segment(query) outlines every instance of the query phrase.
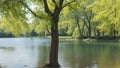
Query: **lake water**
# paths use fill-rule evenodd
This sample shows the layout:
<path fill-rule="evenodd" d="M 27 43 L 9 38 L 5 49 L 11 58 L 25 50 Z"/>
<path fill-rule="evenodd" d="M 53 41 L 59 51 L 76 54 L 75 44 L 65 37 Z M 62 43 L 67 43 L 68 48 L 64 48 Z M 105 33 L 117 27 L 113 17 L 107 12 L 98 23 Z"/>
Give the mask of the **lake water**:
<path fill-rule="evenodd" d="M 120 68 L 120 43 L 114 42 L 81 42 L 78 40 L 74 41 L 60 41 L 59 48 L 59 62 L 61 66 L 61 68 Z M 50 39 L 38 38 L 0 38 L 0 66 L 3 68 L 40 68 L 47 63 L 48 63 L 48 59 L 50 46 Z"/>

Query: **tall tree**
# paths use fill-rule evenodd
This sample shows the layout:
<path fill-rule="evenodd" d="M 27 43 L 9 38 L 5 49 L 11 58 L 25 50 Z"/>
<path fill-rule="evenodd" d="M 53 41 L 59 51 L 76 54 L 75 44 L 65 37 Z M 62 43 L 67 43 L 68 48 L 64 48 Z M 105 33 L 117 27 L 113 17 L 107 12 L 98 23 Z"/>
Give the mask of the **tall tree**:
<path fill-rule="evenodd" d="M 98 24 L 97 29 L 98 29 L 102 32 L 106 32 L 106 35 L 114 36 L 115 37 L 119 30 L 119 28 L 118 28 L 120 25 L 119 23 L 120 19 L 119 13 L 120 13 L 119 7 L 120 5 L 120 0 L 100 0 L 98 1 L 99 0 L 96 1 L 92 4 L 88 6 L 90 10 L 91 8 L 95 14 L 94 21 L 99 22 L 99 26 Z"/>
<path fill-rule="evenodd" d="M 71 3 L 75 1 L 74 0 L 66 3 L 67 4 L 64 4 L 65 0 L 58 0 L 58 4 L 57 5 L 57 1 L 53 0 L 52 1 L 54 4 L 54 8 L 53 12 L 51 11 L 48 5 L 47 0 L 42 0 L 44 1 L 44 5 L 45 11 L 49 16 L 51 19 L 51 43 L 50 56 L 50 60 L 48 61 L 50 61 L 48 65 L 45 66 L 49 66 L 54 68 L 55 67 L 59 67 L 58 58 L 58 45 L 59 41 L 58 34 L 58 26 L 60 11 L 61 13 L 62 9 Z"/>
<path fill-rule="evenodd" d="M 71 13 L 74 20 L 75 20 L 75 22 L 78 28 L 77 29 L 75 28 L 76 30 L 75 31 L 78 30 L 78 32 L 76 34 L 81 34 L 79 35 L 81 37 L 83 36 L 83 31 L 86 31 L 88 37 L 90 38 L 91 37 L 91 33 L 92 33 L 92 25 L 93 25 L 92 20 L 93 19 L 93 13 L 92 10 L 89 9 L 89 10 L 87 10 L 87 6 L 94 2 L 94 0 L 80 0 L 80 2 L 78 2 L 73 5 L 70 6 Z M 84 29 L 84 26 L 86 26 L 87 31 Z M 71 25 L 72 26 L 72 25 Z M 70 29 L 71 30 L 71 29 Z M 84 29 L 84 30 L 83 29 Z M 79 33 L 78 32 L 79 32 Z M 74 34 L 73 35 L 74 35 Z"/>
<path fill-rule="evenodd" d="M 28 9 L 28 11 L 34 15 L 34 16 L 39 18 L 43 18 L 43 17 L 31 9 L 30 6 L 31 5 L 36 2 L 36 3 L 39 2 L 38 7 L 40 10 L 37 12 L 42 11 L 43 7 L 46 13 L 47 13 L 51 23 L 51 42 L 50 57 L 49 64 L 46 65 L 46 67 L 48 67 L 55 68 L 60 66 L 58 62 L 58 46 L 59 42 L 58 31 L 58 27 L 59 17 L 61 12 L 63 8 L 74 2 L 76 0 L 68 0 L 70 1 L 64 0 L 9 0 L 11 1 L 7 0 L 3 0 L 0 2 L 4 5 L 2 6 L 3 8 L 2 7 L 3 12 L 1 13 L 6 14 L 6 17 L 8 17 L 9 12 L 11 12 L 15 18 L 20 17 L 17 19 L 22 19 L 21 15 L 23 15 L 21 14 L 25 15 L 25 13 L 20 13 L 23 11 L 27 11 Z M 20 11 L 18 10 L 19 8 L 20 10 Z M 7 10 L 7 14 L 6 12 Z M 7 9 L 4 9 L 5 8 Z M 26 9 L 27 7 L 27 10 Z"/>

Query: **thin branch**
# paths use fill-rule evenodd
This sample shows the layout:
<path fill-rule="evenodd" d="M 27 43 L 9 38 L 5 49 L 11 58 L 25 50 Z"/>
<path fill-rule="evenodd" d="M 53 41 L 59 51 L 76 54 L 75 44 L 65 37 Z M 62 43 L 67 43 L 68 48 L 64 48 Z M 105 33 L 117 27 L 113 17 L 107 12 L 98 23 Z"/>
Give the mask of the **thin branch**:
<path fill-rule="evenodd" d="M 58 6 L 55 0 L 53 0 L 51 1 L 55 4 L 55 8 L 58 8 Z"/>
<path fill-rule="evenodd" d="M 74 2 L 76 0 L 72 0 L 74 1 L 69 2 L 64 5 L 63 5 L 62 9 L 63 8 Z"/>
<path fill-rule="evenodd" d="M 89 27 L 86 21 L 85 20 L 84 18 L 84 22 L 88 30 Z"/>
<path fill-rule="evenodd" d="M 42 0 L 44 1 L 44 5 L 45 11 L 47 14 L 52 15 L 52 13 L 49 8 L 47 2 L 47 0 Z"/>
<path fill-rule="evenodd" d="M 88 22 L 89 22 L 90 19 L 89 18 L 87 14 L 87 12 L 85 12 L 85 15 Z"/>
<path fill-rule="evenodd" d="M 20 4 L 21 3 L 31 12 L 34 16 L 39 18 L 43 18 L 43 17 L 38 15 L 34 12 L 33 12 L 31 8 L 28 8 L 30 7 L 26 4 L 21 0 L 20 0 Z"/>
<path fill-rule="evenodd" d="M 64 0 L 60 0 L 59 3 L 59 10 L 62 10 L 62 7 Z"/>
<path fill-rule="evenodd" d="M 51 1 L 56 4 L 56 1 L 54 0 Z"/>

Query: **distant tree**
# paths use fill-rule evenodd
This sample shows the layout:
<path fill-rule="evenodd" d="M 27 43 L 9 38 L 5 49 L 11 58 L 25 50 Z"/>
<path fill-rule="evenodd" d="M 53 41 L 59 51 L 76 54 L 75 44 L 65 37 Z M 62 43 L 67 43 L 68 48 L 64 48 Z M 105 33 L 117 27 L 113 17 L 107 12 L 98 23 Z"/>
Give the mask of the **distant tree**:
<path fill-rule="evenodd" d="M 118 35 L 119 31 L 120 23 L 119 24 L 120 19 L 120 15 L 119 17 L 120 11 L 119 7 L 120 5 L 120 0 L 98 0 L 100 1 L 96 1 L 87 7 L 90 9 L 92 9 L 95 14 L 95 15 L 93 20 L 96 21 L 97 24 L 99 21 L 99 25 L 97 25 L 97 29 L 101 31 L 99 32 L 103 32 L 107 35 L 114 36 L 114 38 Z"/>

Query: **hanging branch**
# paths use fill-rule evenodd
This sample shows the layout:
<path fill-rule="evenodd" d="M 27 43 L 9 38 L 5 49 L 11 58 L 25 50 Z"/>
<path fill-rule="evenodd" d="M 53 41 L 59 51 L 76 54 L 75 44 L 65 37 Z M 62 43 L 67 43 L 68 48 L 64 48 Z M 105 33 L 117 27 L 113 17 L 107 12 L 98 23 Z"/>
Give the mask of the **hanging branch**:
<path fill-rule="evenodd" d="M 44 18 L 42 16 L 38 15 L 34 12 L 33 12 L 31 8 L 21 0 L 20 1 L 20 3 L 26 7 L 34 16 L 40 18 Z"/>
<path fill-rule="evenodd" d="M 75 1 L 76 0 L 72 0 L 74 1 L 69 2 L 64 5 L 63 5 L 62 9 Z"/>
<path fill-rule="evenodd" d="M 56 4 L 56 1 L 54 0 L 51 1 Z"/>

